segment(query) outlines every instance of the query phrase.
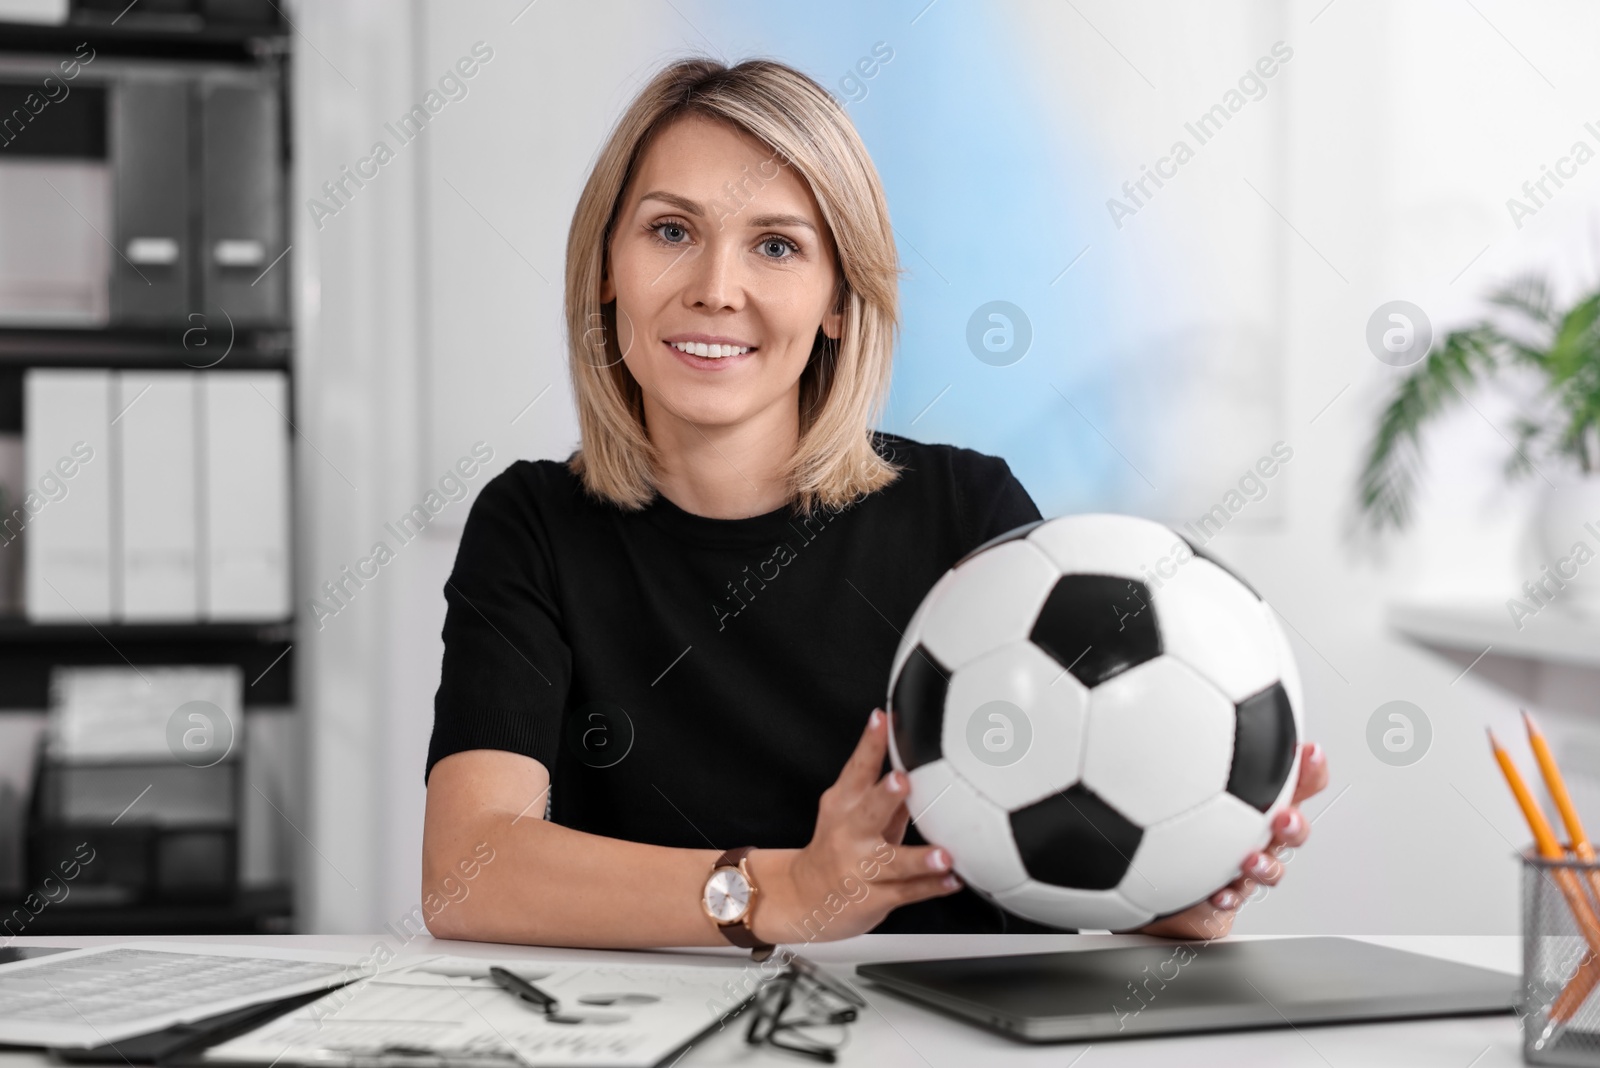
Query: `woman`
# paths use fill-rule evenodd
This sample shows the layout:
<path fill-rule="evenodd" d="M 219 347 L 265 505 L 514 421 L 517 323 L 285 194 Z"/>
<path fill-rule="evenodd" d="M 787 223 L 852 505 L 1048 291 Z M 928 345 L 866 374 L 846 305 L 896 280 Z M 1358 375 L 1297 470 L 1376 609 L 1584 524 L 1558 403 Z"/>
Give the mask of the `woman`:
<path fill-rule="evenodd" d="M 445 651 L 429 760 L 424 846 L 424 902 L 476 855 L 471 895 L 428 914 L 439 937 L 599 947 L 776 943 L 880 931 L 1038 931 L 961 886 L 949 855 L 908 833 L 905 776 L 884 773 L 888 719 L 878 708 L 900 632 L 937 578 L 973 547 L 1040 514 L 1001 458 L 871 431 L 888 388 L 897 318 L 897 258 L 884 194 L 868 154 L 841 108 L 813 80 L 779 63 L 688 60 L 667 67 L 635 99 L 602 149 L 576 207 L 567 251 L 566 320 L 582 447 L 565 462 L 517 462 L 487 485 L 473 506 L 446 591 Z M 1273 855 L 1254 854 L 1235 883 L 1195 908 L 1143 930 L 1198 939 L 1225 933 L 1246 894 L 1282 874 Z M 1298 802 L 1327 782 L 1320 748 L 1306 746 Z M 1303 842 L 1307 823 L 1293 807 L 1275 823 L 1274 847 Z"/>

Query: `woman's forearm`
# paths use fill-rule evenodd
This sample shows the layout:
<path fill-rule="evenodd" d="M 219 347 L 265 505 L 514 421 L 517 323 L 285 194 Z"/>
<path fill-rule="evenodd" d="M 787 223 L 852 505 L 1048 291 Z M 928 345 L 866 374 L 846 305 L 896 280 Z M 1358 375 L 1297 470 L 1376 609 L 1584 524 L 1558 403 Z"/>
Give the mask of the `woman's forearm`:
<path fill-rule="evenodd" d="M 425 849 L 424 898 L 431 891 L 449 901 L 440 888 L 448 878 L 471 889 L 458 901 L 440 909 L 428 926 L 437 937 L 501 942 L 616 948 L 648 946 L 728 945 L 700 906 L 702 889 L 718 852 L 647 845 L 585 833 L 535 818 L 490 817 L 451 835 L 451 843 Z M 494 852 L 470 884 L 461 883 L 456 854 L 469 859 L 483 842 Z"/>
<path fill-rule="evenodd" d="M 423 848 L 423 910 L 430 931 L 439 938 L 605 948 L 729 944 L 700 906 L 703 886 L 720 851 L 661 847 L 606 837 L 564 827 L 541 818 L 548 777 L 536 762 L 509 754 L 475 750 L 440 761 L 430 779 Z M 749 860 L 759 893 L 754 904 L 758 928 L 769 888 L 779 895 L 790 850 L 758 850 Z"/>

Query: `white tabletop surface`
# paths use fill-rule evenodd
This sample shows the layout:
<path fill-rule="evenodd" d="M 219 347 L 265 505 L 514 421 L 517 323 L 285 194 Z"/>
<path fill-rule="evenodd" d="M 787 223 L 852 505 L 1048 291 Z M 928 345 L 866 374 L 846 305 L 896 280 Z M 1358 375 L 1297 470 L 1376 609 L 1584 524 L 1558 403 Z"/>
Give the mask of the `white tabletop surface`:
<path fill-rule="evenodd" d="M 1341 1025 L 1190 1036 L 1030 1046 L 977 1029 L 861 983 L 871 1005 L 856 1023 L 839 1063 L 877 1068 L 979 1068 L 990 1065 L 1022 1065 L 1058 1068 L 1111 1068 L 1117 1066 L 1215 1068 L 1375 1068 L 1392 1065 L 1410 1068 L 1489 1068 L 1521 1064 L 1519 1030 L 1515 1016 L 1470 1017 L 1367 1025 Z M 867 935 L 844 941 L 803 946 L 804 955 L 850 977 L 856 962 L 1022 953 L 1155 941 L 1134 936 L 1086 935 L 943 935 L 921 936 Z M 444 941 L 421 937 L 403 946 L 390 934 L 209 937 L 159 940 L 303 947 L 371 954 L 378 943 L 403 956 L 447 953 L 490 958 L 548 956 L 558 959 L 616 959 L 627 954 Z M 1513 973 L 1520 972 L 1520 940 L 1514 936 L 1372 936 L 1363 940 Z M 747 1047 L 742 1018 L 697 1043 L 673 1066 L 814 1064 L 802 1057 Z M 138 940 L 118 937 L 16 938 L 15 945 L 83 946 Z M 0 1051 L 0 1068 L 33 1068 L 50 1063 L 42 1052 Z M 732 949 L 687 952 L 740 954 Z"/>

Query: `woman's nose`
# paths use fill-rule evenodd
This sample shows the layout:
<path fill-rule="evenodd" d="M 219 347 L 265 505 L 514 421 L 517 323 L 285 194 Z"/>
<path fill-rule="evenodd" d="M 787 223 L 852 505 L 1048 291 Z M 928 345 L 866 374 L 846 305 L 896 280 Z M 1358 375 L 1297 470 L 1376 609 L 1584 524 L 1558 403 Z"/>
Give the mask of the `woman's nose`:
<path fill-rule="evenodd" d="M 712 311 L 737 307 L 742 289 L 737 249 L 720 242 L 713 241 L 685 258 L 681 266 L 688 270 L 684 296 L 692 306 Z"/>

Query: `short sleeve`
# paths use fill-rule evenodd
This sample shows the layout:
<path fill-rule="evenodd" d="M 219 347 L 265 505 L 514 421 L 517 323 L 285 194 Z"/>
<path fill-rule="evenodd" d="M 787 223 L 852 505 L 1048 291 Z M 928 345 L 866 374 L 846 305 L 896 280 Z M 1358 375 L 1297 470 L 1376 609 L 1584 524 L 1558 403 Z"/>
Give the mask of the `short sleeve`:
<path fill-rule="evenodd" d="M 966 477 L 962 481 L 965 514 L 969 522 L 967 550 L 971 549 L 1020 526 L 1040 520 L 1042 516 L 1031 496 L 1013 474 L 1004 458 L 967 451 Z"/>
<path fill-rule="evenodd" d="M 452 573 L 444 588 L 447 610 L 442 634 L 444 651 L 425 775 L 445 756 L 472 749 L 502 749 L 538 759 L 554 775 L 564 705 L 571 681 L 572 657 L 559 617 L 552 556 L 536 493 L 539 472 L 533 464 L 516 463 L 486 484 L 472 506 L 462 534 Z"/>

